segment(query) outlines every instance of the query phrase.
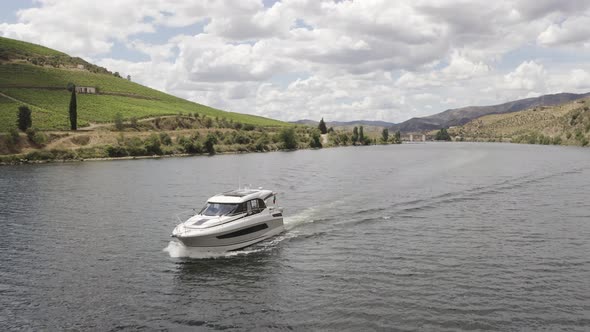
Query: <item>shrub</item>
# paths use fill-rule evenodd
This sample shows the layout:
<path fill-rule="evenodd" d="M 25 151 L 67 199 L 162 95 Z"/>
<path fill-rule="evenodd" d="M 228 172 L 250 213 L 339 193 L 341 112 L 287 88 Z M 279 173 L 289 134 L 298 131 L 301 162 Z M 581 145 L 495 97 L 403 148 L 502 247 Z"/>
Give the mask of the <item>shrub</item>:
<path fill-rule="evenodd" d="M 321 138 L 320 133 L 319 131 L 314 130 L 311 137 L 312 138 L 309 144 L 310 147 L 313 148 L 322 148 L 322 144 L 320 138 Z"/>
<path fill-rule="evenodd" d="M 36 132 L 32 139 L 33 143 L 38 145 L 42 146 L 46 143 L 47 139 L 47 137 L 44 133 L 40 132 Z"/>
<path fill-rule="evenodd" d="M 114 122 L 116 130 L 121 131 L 124 129 L 123 118 L 121 114 L 122 113 L 116 113 L 114 117 Z"/>
<path fill-rule="evenodd" d="M 235 134 L 235 136 L 233 138 L 233 143 L 238 144 L 249 144 L 251 140 L 250 139 L 250 138 L 240 131 L 236 132 L 238 133 L 234 132 Z"/>
<path fill-rule="evenodd" d="M 12 128 L 9 133 L 8 139 L 8 143 L 12 145 L 17 145 L 20 140 L 20 135 L 17 129 L 16 128 Z"/>
<path fill-rule="evenodd" d="M 297 148 L 297 138 L 295 134 L 295 131 L 293 127 L 288 127 L 290 128 L 284 128 L 280 131 L 279 136 L 279 138 L 283 145 L 283 148 L 286 149 L 292 150 Z"/>
<path fill-rule="evenodd" d="M 72 137 L 71 141 L 75 144 L 78 145 L 83 145 L 81 146 L 87 145 L 90 141 L 90 137 L 85 135 L 78 135 L 80 136 L 76 136 Z"/>
<path fill-rule="evenodd" d="M 77 153 L 71 150 L 51 150 L 49 151 L 53 154 L 53 158 L 57 160 L 73 160 L 78 159 Z"/>
<path fill-rule="evenodd" d="M 153 133 L 144 141 L 145 150 L 148 155 L 161 155 L 162 153 L 161 146 L 161 142 L 159 137 L 157 134 Z"/>
<path fill-rule="evenodd" d="M 140 138 L 136 137 L 134 137 L 130 139 L 125 141 L 125 148 L 130 156 L 142 156 L 146 155 L 146 149 L 143 143 Z"/>
<path fill-rule="evenodd" d="M 217 138 L 214 134 L 210 133 L 209 133 L 206 138 L 204 146 L 205 150 L 208 154 L 213 155 L 215 154 L 215 146 L 214 146 L 217 142 Z"/>
<path fill-rule="evenodd" d="M 109 157 L 124 157 L 129 155 L 128 151 L 123 147 L 121 146 L 114 146 L 108 145 L 106 148 L 106 152 Z"/>
<path fill-rule="evenodd" d="M 42 150 L 37 150 L 39 151 L 34 151 L 29 153 L 25 155 L 25 159 L 33 161 L 39 161 L 50 160 L 54 159 L 54 155 L 50 151 Z"/>
<path fill-rule="evenodd" d="M 18 116 L 17 124 L 18 128 L 22 131 L 25 131 L 32 126 L 32 122 L 31 111 L 27 106 L 21 106 L 17 108 L 19 109 Z"/>
<path fill-rule="evenodd" d="M 245 124 L 244 123 L 243 128 L 245 131 L 250 131 L 255 130 L 256 127 L 254 125 L 250 124 Z"/>
<path fill-rule="evenodd" d="M 162 144 L 167 145 L 167 146 L 172 145 L 172 140 L 170 136 L 166 133 L 160 133 L 159 137 Z"/>

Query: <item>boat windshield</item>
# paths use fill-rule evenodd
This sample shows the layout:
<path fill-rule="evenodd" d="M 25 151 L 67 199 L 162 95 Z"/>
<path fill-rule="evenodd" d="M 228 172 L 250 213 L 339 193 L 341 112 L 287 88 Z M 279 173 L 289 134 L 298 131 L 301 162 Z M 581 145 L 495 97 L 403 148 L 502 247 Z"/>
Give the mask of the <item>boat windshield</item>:
<path fill-rule="evenodd" d="M 239 208 L 242 204 L 232 203 L 207 203 L 203 209 L 198 213 L 205 216 L 213 216 L 234 215 L 240 213 Z"/>

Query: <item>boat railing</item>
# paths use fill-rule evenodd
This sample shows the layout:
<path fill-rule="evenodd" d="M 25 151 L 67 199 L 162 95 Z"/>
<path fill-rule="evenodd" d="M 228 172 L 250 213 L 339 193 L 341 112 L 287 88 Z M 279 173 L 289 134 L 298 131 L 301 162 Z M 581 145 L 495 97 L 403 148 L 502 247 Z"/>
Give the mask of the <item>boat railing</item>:
<path fill-rule="evenodd" d="M 194 207 L 193 209 L 179 212 L 180 213 L 175 214 L 175 216 L 178 222 L 181 223 L 182 223 L 187 220 L 191 217 L 197 214 L 198 212 Z"/>

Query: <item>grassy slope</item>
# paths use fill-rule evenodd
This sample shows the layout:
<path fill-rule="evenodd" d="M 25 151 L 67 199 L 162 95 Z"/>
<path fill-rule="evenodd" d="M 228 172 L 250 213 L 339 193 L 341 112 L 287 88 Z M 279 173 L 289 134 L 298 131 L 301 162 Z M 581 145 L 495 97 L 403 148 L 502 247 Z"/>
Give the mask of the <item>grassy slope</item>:
<path fill-rule="evenodd" d="M 41 129 L 67 129 L 69 94 L 65 89 L 69 82 L 82 86 L 98 86 L 100 93 L 111 93 L 126 94 L 131 96 L 93 95 L 78 95 L 80 127 L 86 125 L 90 122 L 112 122 L 116 113 L 121 113 L 124 118 L 157 116 L 162 115 L 195 113 L 262 126 L 282 126 L 287 124 L 283 122 L 261 117 L 222 111 L 173 96 L 109 74 L 99 74 L 81 70 L 62 68 L 41 67 L 25 63 L 0 63 L 0 92 L 19 100 L 33 109 L 33 125 Z M 10 54 L 16 58 L 22 58 L 22 54 L 53 55 L 62 53 L 36 45 L 4 38 L 0 38 L 0 47 L 5 54 Z M 0 131 L 6 131 L 16 126 L 17 105 L 13 102 L 0 101 Z M 56 87 L 64 90 L 33 89 L 37 88 Z M 6 49 L 12 50 L 6 53 Z"/>
<path fill-rule="evenodd" d="M 488 115 L 471 121 L 463 126 L 450 129 L 451 135 L 458 135 L 469 139 L 480 140 L 505 140 L 518 141 L 522 136 L 537 135 L 542 135 L 553 138 L 560 138 L 564 144 L 579 145 L 582 139 L 590 137 L 590 98 L 588 98 L 556 106 L 535 108 L 513 113 Z"/>
<path fill-rule="evenodd" d="M 21 41 L 7 38 L 3 37 L 0 37 L 0 45 L 2 48 L 2 52 L 6 54 L 11 54 L 11 58 L 16 55 L 25 56 L 33 55 L 50 56 L 63 56 L 67 54 L 39 45 Z"/>

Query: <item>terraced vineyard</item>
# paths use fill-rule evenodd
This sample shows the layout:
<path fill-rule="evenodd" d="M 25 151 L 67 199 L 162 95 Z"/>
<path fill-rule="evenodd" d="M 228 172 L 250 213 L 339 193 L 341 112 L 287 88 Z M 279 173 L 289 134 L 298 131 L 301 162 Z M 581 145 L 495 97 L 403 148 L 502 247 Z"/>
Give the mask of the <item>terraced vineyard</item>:
<path fill-rule="evenodd" d="M 18 102 L 2 97 L 0 101 L 0 133 L 16 127 L 17 108 L 21 105 L 28 105 L 33 111 L 33 126 L 45 130 L 55 129 L 59 130 L 68 128 L 68 109 L 70 93 L 65 89 L 70 82 L 78 86 L 92 86 L 98 89 L 99 94 L 78 94 L 78 107 L 79 127 L 84 127 L 91 123 L 112 122 L 116 114 L 120 113 L 124 119 L 195 113 L 212 117 L 217 117 L 258 126 L 283 126 L 288 124 L 280 121 L 245 114 L 226 112 L 176 97 L 141 85 L 107 73 L 94 73 L 76 67 L 83 59 L 71 58 L 64 54 L 41 46 L 0 37 L 0 93 L 18 100 Z M 32 56 L 52 59 L 58 56 L 60 63 L 66 63 L 58 68 L 46 66 L 38 66 L 27 62 L 25 58 Z"/>

